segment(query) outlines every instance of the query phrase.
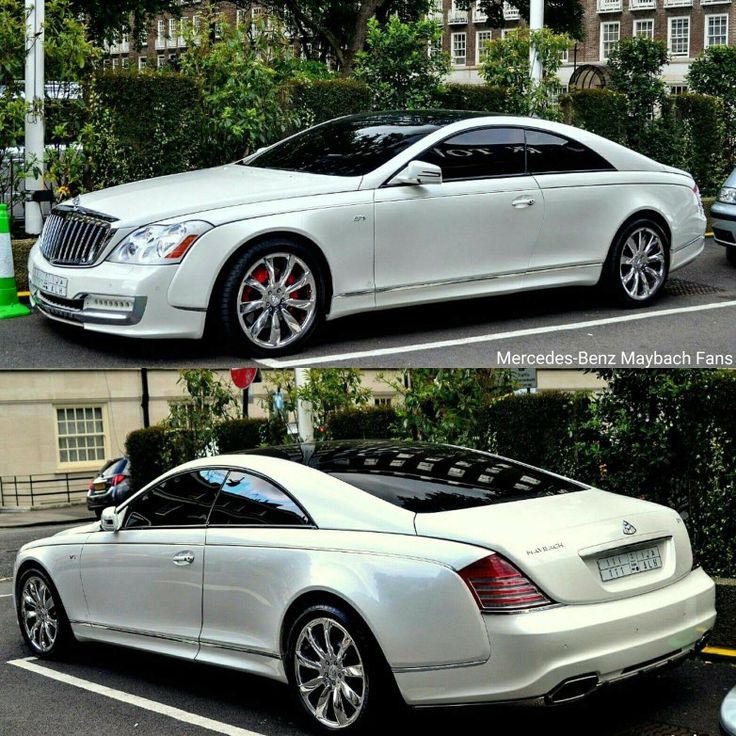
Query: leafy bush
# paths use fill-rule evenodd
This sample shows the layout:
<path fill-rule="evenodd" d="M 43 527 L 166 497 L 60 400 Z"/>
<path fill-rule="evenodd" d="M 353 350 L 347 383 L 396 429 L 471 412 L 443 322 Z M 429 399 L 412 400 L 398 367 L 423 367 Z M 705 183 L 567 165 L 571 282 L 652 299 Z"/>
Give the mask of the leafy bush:
<path fill-rule="evenodd" d="M 298 79 L 291 82 L 288 86 L 291 107 L 298 117 L 302 127 L 317 124 L 336 117 L 369 111 L 371 107 L 372 95 L 369 87 L 363 82 L 353 79 L 336 78 L 323 80 Z"/>
<path fill-rule="evenodd" d="M 511 395 L 497 400 L 486 409 L 485 415 L 492 438 L 491 450 L 514 459 L 561 473 L 569 472 L 574 461 L 570 457 L 574 454 L 575 432 L 578 425 L 589 418 L 590 395 L 586 393 L 573 393 L 552 391 L 544 393 Z"/>
<path fill-rule="evenodd" d="M 170 468 L 168 458 L 166 430 L 163 426 L 158 425 L 147 428 L 136 430 L 128 434 L 125 444 L 125 452 L 130 461 L 131 478 L 130 482 L 133 489 L 138 490 Z"/>
<path fill-rule="evenodd" d="M 441 51 L 428 52 L 442 37 L 442 26 L 431 19 L 422 19 L 411 22 L 403 22 L 398 15 L 391 15 L 386 23 L 382 25 L 374 18 L 368 21 L 366 44 L 367 48 L 356 55 L 355 76 L 367 83 L 372 92 L 374 108 L 383 110 L 398 109 L 419 109 L 428 107 L 450 69 L 449 55 Z"/>
<path fill-rule="evenodd" d="M 97 76 L 86 92 L 91 124 L 85 146 L 90 168 L 90 188 L 101 188 L 130 181 L 164 175 L 195 168 L 201 163 L 199 144 L 201 140 L 202 116 L 199 89 L 192 79 L 174 72 L 153 72 L 121 71 L 103 73 Z"/>
<path fill-rule="evenodd" d="M 434 99 L 434 106 L 444 109 L 495 112 L 510 112 L 512 107 L 510 91 L 506 88 L 494 87 L 484 84 L 473 84 L 449 83 L 437 92 Z"/>
<path fill-rule="evenodd" d="M 327 438 L 340 440 L 349 439 L 389 439 L 394 437 L 396 433 L 395 428 L 397 417 L 396 410 L 390 406 L 374 406 L 374 407 L 347 409 L 334 413 L 327 422 Z"/>
<path fill-rule="evenodd" d="M 218 425 L 215 430 L 216 443 L 220 453 L 224 454 L 261 446 L 263 436 L 268 420 L 256 418 L 244 418 L 226 421 Z"/>
<path fill-rule="evenodd" d="M 570 94 L 563 97 L 560 102 L 565 120 L 568 124 L 574 125 L 620 143 L 624 143 L 626 139 L 626 126 L 627 104 L 625 95 L 606 88 L 593 88 L 574 91 Z"/>

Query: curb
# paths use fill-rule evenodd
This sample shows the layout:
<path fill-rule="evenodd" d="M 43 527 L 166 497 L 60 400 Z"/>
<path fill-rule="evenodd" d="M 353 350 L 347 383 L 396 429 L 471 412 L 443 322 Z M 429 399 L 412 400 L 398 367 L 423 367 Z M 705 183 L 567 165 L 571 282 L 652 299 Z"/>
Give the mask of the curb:
<path fill-rule="evenodd" d="M 699 653 L 701 658 L 707 661 L 726 662 L 736 664 L 736 649 L 732 649 L 724 647 L 711 646 L 707 646 Z"/>

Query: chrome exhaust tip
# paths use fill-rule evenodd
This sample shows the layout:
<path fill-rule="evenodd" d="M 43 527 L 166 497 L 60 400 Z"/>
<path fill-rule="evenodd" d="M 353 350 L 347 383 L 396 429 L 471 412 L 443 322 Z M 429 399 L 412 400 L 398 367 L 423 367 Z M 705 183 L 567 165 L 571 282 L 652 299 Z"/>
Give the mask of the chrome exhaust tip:
<path fill-rule="evenodd" d="M 599 680 L 598 676 L 594 674 L 590 674 L 568 679 L 562 682 L 546 695 L 545 699 L 548 704 L 554 705 L 571 702 L 585 697 L 594 691 L 599 685 Z"/>

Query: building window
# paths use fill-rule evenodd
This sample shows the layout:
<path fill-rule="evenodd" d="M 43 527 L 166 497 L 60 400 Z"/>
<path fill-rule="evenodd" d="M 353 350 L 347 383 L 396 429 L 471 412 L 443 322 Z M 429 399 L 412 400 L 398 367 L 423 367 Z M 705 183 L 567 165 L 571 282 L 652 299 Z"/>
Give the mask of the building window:
<path fill-rule="evenodd" d="M 705 15 L 705 35 L 704 44 L 705 48 L 717 45 L 727 45 L 728 41 L 728 14 L 719 14 L 717 15 Z"/>
<path fill-rule="evenodd" d="M 565 64 L 569 63 L 569 52 L 570 50 L 568 46 L 561 54 L 560 58 L 560 62 L 561 64 Z"/>
<path fill-rule="evenodd" d="M 600 59 L 604 61 L 608 59 L 611 51 L 618 42 L 620 38 L 620 22 L 604 22 L 600 24 Z"/>
<path fill-rule="evenodd" d="M 161 69 L 165 67 L 166 60 L 164 55 L 158 55 L 157 58 L 157 69 Z"/>
<path fill-rule="evenodd" d="M 481 0 L 477 0 L 475 4 L 473 16 L 476 23 L 483 23 L 487 22 L 487 15 L 481 7 Z"/>
<path fill-rule="evenodd" d="M 374 406 L 391 406 L 393 400 L 389 397 L 374 397 Z"/>
<path fill-rule="evenodd" d="M 482 57 L 486 50 L 486 44 L 492 40 L 492 34 L 490 30 L 485 30 L 476 32 L 476 64 L 480 64 Z"/>
<path fill-rule="evenodd" d="M 121 60 L 121 66 L 124 70 L 129 68 L 129 57 L 123 57 Z"/>
<path fill-rule="evenodd" d="M 239 27 L 246 22 L 248 15 L 248 11 L 244 9 L 237 9 L 236 14 L 236 26 Z"/>
<path fill-rule="evenodd" d="M 160 49 L 165 48 L 165 22 L 162 18 L 157 21 L 157 29 L 155 45 L 156 49 Z"/>
<path fill-rule="evenodd" d="M 464 32 L 451 34 L 452 60 L 452 64 L 456 66 L 465 66 L 466 60 L 467 34 Z"/>
<path fill-rule="evenodd" d="M 96 462 L 105 460 L 106 455 L 103 410 L 102 406 L 80 406 L 78 407 L 60 407 L 56 409 L 58 454 L 60 464 L 83 463 Z"/>
<path fill-rule="evenodd" d="M 143 57 L 139 57 L 138 62 L 138 69 L 141 71 L 145 69 L 146 69 L 147 63 L 147 58 L 142 56 Z"/>
<path fill-rule="evenodd" d="M 505 39 L 507 37 L 508 33 L 516 29 L 512 28 L 504 28 L 502 29 L 501 30 L 501 39 Z"/>
<path fill-rule="evenodd" d="M 690 16 L 684 16 L 682 17 L 670 17 L 668 20 L 668 50 L 673 57 L 688 57 L 690 44 Z"/>
<path fill-rule="evenodd" d="M 688 86 L 683 83 L 678 84 L 673 84 L 669 86 L 669 90 L 670 94 L 684 94 L 688 92 Z"/>
<path fill-rule="evenodd" d="M 654 39 L 654 19 L 643 19 L 641 20 L 634 20 L 633 27 L 633 37 L 645 37 L 650 39 Z"/>
<path fill-rule="evenodd" d="M 113 57 L 112 60 L 112 69 L 117 71 L 119 63 L 119 59 L 117 57 Z"/>

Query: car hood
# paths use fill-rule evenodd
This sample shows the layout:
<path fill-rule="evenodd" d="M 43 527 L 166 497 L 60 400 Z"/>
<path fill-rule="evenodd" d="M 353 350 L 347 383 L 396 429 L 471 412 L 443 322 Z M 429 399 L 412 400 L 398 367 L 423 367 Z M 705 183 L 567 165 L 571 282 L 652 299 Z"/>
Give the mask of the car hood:
<path fill-rule="evenodd" d="M 264 203 L 263 214 L 269 214 L 267 202 L 300 197 L 351 191 L 358 189 L 361 177 L 337 177 L 250 167 L 237 164 L 230 164 L 225 166 L 177 174 L 130 183 L 81 195 L 78 204 L 82 207 L 115 218 L 115 228 L 135 227 L 153 222 L 180 218 L 190 214 L 207 221 L 207 212 L 240 205 Z M 73 201 L 69 200 L 62 204 L 73 205 Z"/>

